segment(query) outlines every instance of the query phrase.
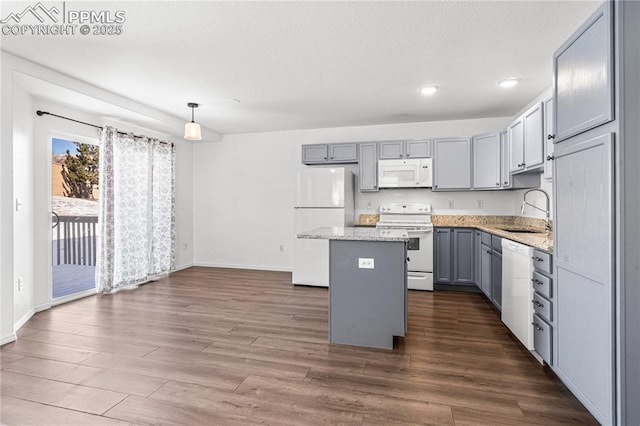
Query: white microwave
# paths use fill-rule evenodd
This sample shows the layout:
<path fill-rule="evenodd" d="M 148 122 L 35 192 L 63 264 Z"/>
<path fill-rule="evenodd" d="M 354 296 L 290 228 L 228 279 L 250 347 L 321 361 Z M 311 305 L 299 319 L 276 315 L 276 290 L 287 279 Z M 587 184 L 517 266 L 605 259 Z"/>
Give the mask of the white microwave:
<path fill-rule="evenodd" d="M 378 165 L 378 188 L 407 188 L 432 187 L 432 159 L 396 159 L 392 160 L 379 160 Z"/>

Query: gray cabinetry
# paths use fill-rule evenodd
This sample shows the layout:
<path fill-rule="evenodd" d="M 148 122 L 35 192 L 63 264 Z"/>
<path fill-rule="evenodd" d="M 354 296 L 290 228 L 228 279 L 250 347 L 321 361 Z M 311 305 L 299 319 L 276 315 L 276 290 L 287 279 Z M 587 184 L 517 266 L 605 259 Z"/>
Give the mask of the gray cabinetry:
<path fill-rule="evenodd" d="M 508 132 L 505 128 L 500 134 L 501 152 L 501 188 L 506 189 L 511 188 L 512 184 L 511 174 L 510 167 L 510 152 L 509 145 Z"/>
<path fill-rule="evenodd" d="M 452 282 L 452 230 L 449 228 L 436 228 L 434 231 L 434 274 L 436 283 L 447 284 Z"/>
<path fill-rule="evenodd" d="M 499 133 L 492 133 L 490 134 L 480 135 L 474 136 L 472 140 L 473 148 L 473 189 L 499 189 L 501 186 L 500 181 L 501 177 L 501 142 Z"/>
<path fill-rule="evenodd" d="M 501 311 L 502 295 L 502 254 L 499 250 L 493 249 L 491 259 L 491 300 L 496 307 Z"/>
<path fill-rule="evenodd" d="M 359 143 L 359 187 L 360 191 L 365 192 L 378 191 L 377 170 L 377 143 L 373 142 L 369 143 Z"/>
<path fill-rule="evenodd" d="M 525 165 L 524 158 L 524 123 L 521 115 L 514 122 L 509 125 L 507 129 L 509 144 L 510 161 L 509 166 L 510 173 L 517 172 L 523 170 Z"/>
<path fill-rule="evenodd" d="M 434 140 L 434 175 L 433 190 L 467 190 L 471 188 L 471 142 L 470 138 L 447 138 Z"/>
<path fill-rule="evenodd" d="M 399 140 L 397 141 L 387 141 L 379 142 L 379 159 L 399 159 L 404 158 L 404 141 Z"/>
<path fill-rule="evenodd" d="M 553 135 L 553 98 L 549 97 L 543 101 L 544 121 L 544 126 L 543 141 L 545 146 L 544 153 L 544 169 L 542 177 L 547 180 L 551 180 L 553 176 L 553 154 L 554 150 Z"/>
<path fill-rule="evenodd" d="M 491 266 L 492 252 L 490 247 L 482 243 L 481 248 L 481 268 L 480 287 L 485 296 L 491 300 L 492 286 L 492 268 Z"/>
<path fill-rule="evenodd" d="M 469 228 L 457 228 L 453 230 L 453 284 L 467 284 L 471 285 L 475 283 L 474 268 L 474 230 Z"/>
<path fill-rule="evenodd" d="M 328 144 L 316 144 L 314 145 L 302 145 L 302 163 L 307 164 L 326 163 L 328 159 Z"/>
<path fill-rule="evenodd" d="M 337 144 L 318 144 L 302 145 L 302 164 L 327 164 L 350 163 L 356 163 L 358 158 L 357 153 L 357 143 L 341 143 Z"/>
<path fill-rule="evenodd" d="M 431 158 L 431 140 L 410 140 L 406 142 L 406 148 L 405 150 L 407 158 Z"/>
<path fill-rule="evenodd" d="M 379 159 L 391 159 L 414 158 L 431 158 L 431 140 L 398 140 L 396 141 L 384 141 L 379 143 Z"/>
<path fill-rule="evenodd" d="M 556 373 L 570 389 L 601 423 L 610 424 L 613 415 L 614 345 L 614 220 L 613 135 L 609 133 L 591 133 L 588 140 L 583 136 L 580 141 L 556 145 L 554 165 L 555 246 L 556 312 L 556 351 L 553 357 Z"/>
<path fill-rule="evenodd" d="M 544 130 L 543 123 L 544 119 L 543 112 L 543 104 L 540 102 L 523 114 L 524 128 L 524 170 L 530 170 L 538 168 L 543 164 L 544 145 L 543 136 Z"/>
<path fill-rule="evenodd" d="M 482 269 L 481 265 L 482 259 L 482 248 L 481 231 L 475 228 L 474 233 L 474 273 L 477 287 L 481 288 L 481 279 Z"/>
<path fill-rule="evenodd" d="M 554 279 L 552 273 L 553 257 L 551 254 L 535 249 L 533 252 L 533 264 L 534 268 L 532 275 L 533 290 L 534 290 L 532 301 L 534 311 L 533 322 L 532 320 L 534 335 L 534 349 L 543 359 L 548 365 L 554 365 L 554 346 L 553 339 L 556 328 L 554 322 L 553 308 L 555 293 L 553 286 Z"/>
<path fill-rule="evenodd" d="M 555 143 L 610 121 L 614 119 L 613 96 L 614 84 L 612 12 L 612 2 L 606 2 L 554 53 L 554 73 Z"/>

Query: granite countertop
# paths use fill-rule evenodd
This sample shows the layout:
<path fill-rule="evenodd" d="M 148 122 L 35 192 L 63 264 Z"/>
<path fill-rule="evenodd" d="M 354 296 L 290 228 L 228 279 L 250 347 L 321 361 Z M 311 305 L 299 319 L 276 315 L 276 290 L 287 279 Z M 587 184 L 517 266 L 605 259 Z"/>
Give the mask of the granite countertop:
<path fill-rule="evenodd" d="M 544 250 L 549 252 L 553 252 L 553 232 L 545 233 L 544 220 L 540 219 L 515 216 L 485 216 L 463 215 L 432 215 L 432 219 L 434 226 L 441 227 L 471 227 L 539 249 Z M 513 232 L 518 230 L 528 230 L 537 232 Z"/>
<path fill-rule="evenodd" d="M 300 233 L 296 235 L 298 238 L 309 239 L 347 240 L 358 241 L 374 241 L 391 242 L 396 241 L 401 242 L 408 241 L 409 237 L 406 231 L 402 230 L 396 230 L 359 227 L 324 227 Z"/>

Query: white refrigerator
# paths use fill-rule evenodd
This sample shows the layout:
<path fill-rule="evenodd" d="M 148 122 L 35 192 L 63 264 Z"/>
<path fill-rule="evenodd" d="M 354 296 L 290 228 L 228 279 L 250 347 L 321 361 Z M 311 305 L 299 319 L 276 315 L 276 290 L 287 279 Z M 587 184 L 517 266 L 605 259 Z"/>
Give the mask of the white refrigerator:
<path fill-rule="evenodd" d="M 354 218 L 354 174 L 342 167 L 325 168 L 321 167 L 301 167 L 296 170 L 294 200 L 294 235 L 321 227 L 343 227 L 352 225 Z M 292 283 L 296 284 L 328 287 L 329 281 L 329 240 L 299 239 L 295 237 L 294 242 Z"/>

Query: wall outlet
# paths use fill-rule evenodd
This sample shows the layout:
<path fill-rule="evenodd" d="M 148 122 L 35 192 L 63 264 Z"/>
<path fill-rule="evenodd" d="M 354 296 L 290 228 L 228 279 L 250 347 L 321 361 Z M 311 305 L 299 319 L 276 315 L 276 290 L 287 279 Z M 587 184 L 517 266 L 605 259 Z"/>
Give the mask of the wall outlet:
<path fill-rule="evenodd" d="M 279 247 L 279 251 L 282 252 L 284 252 L 284 245 L 280 245 Z"/>
<path fill-rule="evenodd" d="M 483 200 L 477 200 L 477 207 L 478 209 L 482 209 L 484 208 L 484 204 Z"/>
<path fill-rule="evenodd" d="M 22 199 L 17 198 L 15 201 L 15 207 L 16 211 L 21 211 L 23 206 L 23 202 Z"/>
<path fill-rule="evenodd" d="M 374 259 L 372 258 L 359 258 L 358 261 L 358 267 L 361 269 L 374 269 Z"/>
<path fill-rule="evenodd" d="M 18 276 L 17 281 L 18 292 L 21 292 L 23 288 L 23 278 Z"/>
<path fill-rule="evenodd" d="M 454 209 L 454 205 L 455 205 L 453 200 L 449 200 L 448 203 L 449 209 Z"/>

